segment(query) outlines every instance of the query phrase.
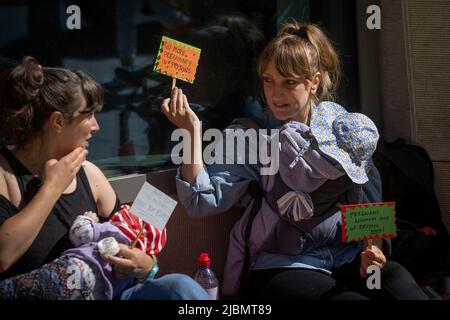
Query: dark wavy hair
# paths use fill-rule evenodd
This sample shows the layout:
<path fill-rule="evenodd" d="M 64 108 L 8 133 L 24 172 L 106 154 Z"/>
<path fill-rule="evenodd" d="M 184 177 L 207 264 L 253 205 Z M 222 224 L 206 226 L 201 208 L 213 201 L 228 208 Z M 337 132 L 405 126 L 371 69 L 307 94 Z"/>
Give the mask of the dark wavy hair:
<path fill-rule="evenodd" d="M 0 135 L 7 144 L 21 146 L 40 133 L 45 122 L 55 110 L 61 112 L 65 119 L 70 121 L 84 98 L 87 106 L 82 113 L 89 113 L 101 110 L 103 103 L 103 91 L 100 85 L 87 74 L 78 70 L 70 70 L 62 68 L 43 68 L 35 58 L 27 56 L 17 66 L 9 68 L 0 74 L 0 118 L 3 124 L 0 128 Z"/>

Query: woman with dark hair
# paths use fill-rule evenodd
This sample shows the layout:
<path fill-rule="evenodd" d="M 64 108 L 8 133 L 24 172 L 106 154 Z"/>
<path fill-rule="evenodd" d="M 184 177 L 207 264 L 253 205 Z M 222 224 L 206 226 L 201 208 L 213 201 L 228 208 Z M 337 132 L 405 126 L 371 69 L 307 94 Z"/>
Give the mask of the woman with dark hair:
<path fill-rule="evenodd" d="M 96 166 L 86 160 L 90 137 L 100 129 L 94 114 L 103 106 L 103 91 L 99 84 L 82 71 L 59 68 L 43 68 L 33 57 L 25 57 L 20 64 L 3 72 L 0 78 L 0 117 L 3 121 L 0 131 L 0 135 L 9 147 L 3 146 L 0 150 L 0 280 L 34 270 L 59 257 L 62 252 L 72 247 L 68 232 L 77 215 L 86 211 L 93 211 L 105 219 L 118 210 L 120 202 L 105 176 Z M 113 265 L 117 276 L 134 275 L 141 283 L 122 292 L 121 299 L 207 299 L 207 293 L 190 278 L 184 275 L 172 274 L 154 280 L 146 279 L 153 266 L 153 259 L 141 251 L 121 244 L 118 258 L 113 256 L 110 261 Z"/>

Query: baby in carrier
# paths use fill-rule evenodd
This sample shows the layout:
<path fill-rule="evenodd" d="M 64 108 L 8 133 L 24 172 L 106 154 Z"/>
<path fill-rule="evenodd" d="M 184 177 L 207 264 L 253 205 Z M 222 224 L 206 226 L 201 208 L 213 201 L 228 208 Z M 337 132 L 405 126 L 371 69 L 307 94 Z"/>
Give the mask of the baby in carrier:
<path fill-rule="evenodd" d="M 339 202 L 339 197 L 357 185 L 365 184 L 369 179 L 367 173 L 370 168 L 370 159 L 376 148 L 379 136 L 375 124 L 365 115 L 358 113 L 350 113 L 336 103 L 328 102 L 323 102 L 312 109 L 310 126 L 297 122 L 288 122 L 281 127 L 280 134 L 281 149 L 279 175 L 281 179 L 276 179 L 274 187 L 268 196 L 270 203 L 276 203 L 279 213 L 294 222 L 316 218 L 326 213 Z"/>
<path fill-rule="evenodd" d="M 259 214 L 250 213 L 234 226 L 231 236 L 223 290 L 226 295 L 235 295 L 240 286 L 239 274 L 240 264 L 245 275 L 247 266 L 259 267 L 258 252 L 292 255 L 300 253 L 303 249 L 298 247 L 299 237 L 303 237 L 304 232 L 314 239 L 315 245 L 324 245 L 335 238 L 340 217 L 338 205 L 342 197 L 346 197 L 350 191 L 358 191 L 354 184 L 362 186 L 369 180 L 368 174 L 372 155 L 376 148 L 379 136 L 376 126 L 367 116 L 357 113 L 350 113 L 338 104 L 331 102 L 322 102 L 312 108 L 310 125 L 292 121 L 284 124 L 279 128 L 280 142 L 281 147 L 278 173 L 273 176 L 263 177 L 264 190 L 262 192 L 265 202 L 277 216 L 263 209 Z M 362 191 L 358 190 L 360 194 L 349 200 L 354 203 L 361 201 Z M 240 122 L 244 126 L 251 127 L 251 123 Z M 253 220 L 258 215 L 258 222 L 253 226 Z M 280 223 L 280 219 L 287 221 L 289 223 Z M 236 252 L 246 256 L 237 257 Z M 350 203 L 347 198 L 345 203 Z"/>

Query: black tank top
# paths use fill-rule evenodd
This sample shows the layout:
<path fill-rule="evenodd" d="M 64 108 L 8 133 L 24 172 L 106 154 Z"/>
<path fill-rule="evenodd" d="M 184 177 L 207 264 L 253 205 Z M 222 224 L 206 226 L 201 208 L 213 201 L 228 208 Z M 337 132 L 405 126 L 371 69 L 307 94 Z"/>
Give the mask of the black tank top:
<path fill-rule="evenodd" d="M 63 194 L 56 203 L 31 246 L 19 260 L 4 273 L 0 273 L 0 279 L 4 279 L 9 277 L 36 269 L 60 256 L 62 252 L 69 248 L 73 247 L 69 239 L 68 232 L 77 215 L 83 214 L 86 211 L 98 212 L 96 204 L 84 169 L 82 166 L 76 176 L 76 187 L 75 191 L 69 194 Z M 22 198 L 21 202 L 18 208 L 11 204 L 9 206 L 16 212 L 10 212 L 10 216 L 14 215 L 25 207 L 37 193 L 41 185 L 41 181 L 32 175 L 30 171 L 14 156 L 9 149 L 3 146 L 0 151 L 10 166 L 17 179 Z M 8 201 L 3 196 L 1 201 Z"/>

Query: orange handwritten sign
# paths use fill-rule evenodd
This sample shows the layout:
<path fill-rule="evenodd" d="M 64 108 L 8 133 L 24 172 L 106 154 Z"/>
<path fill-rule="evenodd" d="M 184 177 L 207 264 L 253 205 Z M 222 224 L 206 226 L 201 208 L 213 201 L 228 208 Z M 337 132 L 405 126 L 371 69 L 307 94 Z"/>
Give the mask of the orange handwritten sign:
<path fill-rule="evenodd" d="M 197 48 L 176 40 L 163 36 L 155 62 L 154 71 L 188 82 L 193 83 L 195 79 L 196 70 L 198 65 L 201 49 Z"/>

